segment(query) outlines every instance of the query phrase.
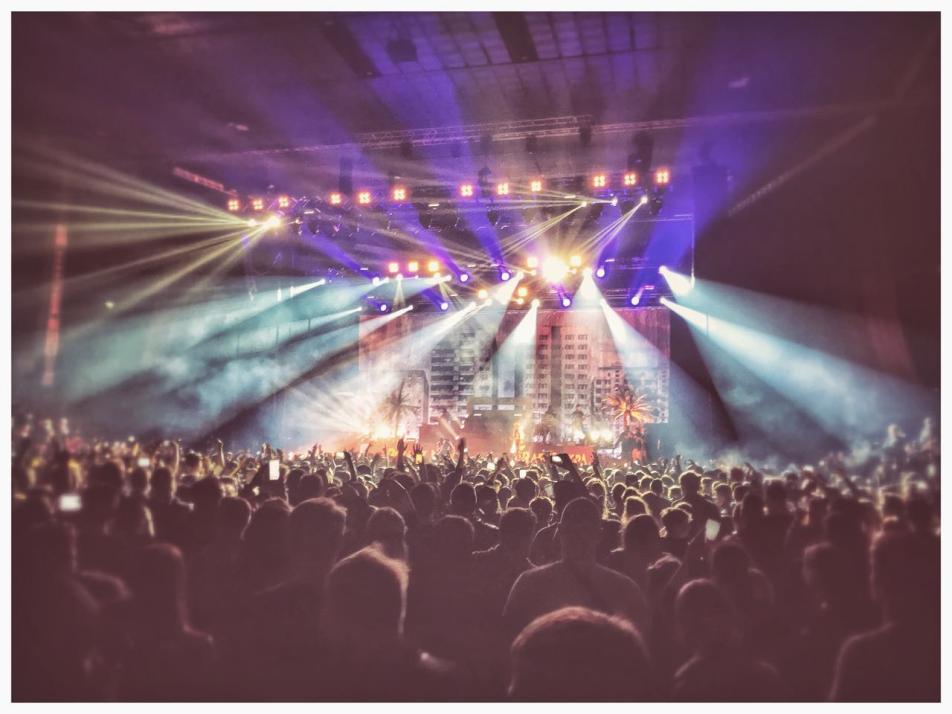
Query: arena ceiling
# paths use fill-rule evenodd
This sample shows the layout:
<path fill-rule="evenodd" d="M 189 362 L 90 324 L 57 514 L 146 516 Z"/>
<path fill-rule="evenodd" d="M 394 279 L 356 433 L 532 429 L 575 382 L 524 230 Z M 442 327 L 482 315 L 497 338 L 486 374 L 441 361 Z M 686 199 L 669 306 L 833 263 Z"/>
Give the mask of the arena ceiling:
<path fill-rule="evenodd" d="M 582 146 L 575 129 L 542 140 L 537 155 L 554 154 L 544 171 L 573 170 L 581 152 L 615 152 L 631 139 L 630 127 L 654 126 L 661 154 L 682 151 L 686 130 L 696 127 L 709 131 L 760 117 L 809 116 L 811 112 L 862 113 L 911 89 L 922 54 L 937 51 L 937 24 L 931 14 L 841 14 L 502 13 L 446 12 L 442 13 L 15 13 L 13 30 L 14 128 L 16 137 L 42 136 L 84 153 L 166 166 L 175 163 L 241 187 L 266 173 L 268 181 L 290 180 L 290 175 L 333 176 L 343 154 L 368 154 L 368 133 L 518 122 L 519 137 L 533 132 L 523 124 L 597 127 L 591 147 Z M 429 172 L 441 162 L 458 165 L 459 151 L 448 142 L 442 147 L 415 146 L 412 159 L 426 158 Z M 499 161 L 525 161 L 525 143 L 521 141 L 493 142 Z M 391 146 L 358 171 L 385 171 L 386 157 L 400 154 Z M 479 155 L 487 146 L 467 141 L 466 154 Z M 599 134 L 602 126 L 615 126 L 617 131 Z M 497 134 L 492 126 L 472 133 Z"/>

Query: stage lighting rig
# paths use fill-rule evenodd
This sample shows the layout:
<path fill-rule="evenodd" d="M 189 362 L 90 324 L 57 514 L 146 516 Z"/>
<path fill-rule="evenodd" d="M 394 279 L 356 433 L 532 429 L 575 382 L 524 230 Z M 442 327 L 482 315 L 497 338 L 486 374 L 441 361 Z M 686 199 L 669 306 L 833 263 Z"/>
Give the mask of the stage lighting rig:
<path fill-rule="evenodd" d="M 232 198 L 228 200 L 227 205 L 227 209 L 231 212 L 235 212 L 239 211 L 241 207 L 241 203 L 239 199 Z"/>

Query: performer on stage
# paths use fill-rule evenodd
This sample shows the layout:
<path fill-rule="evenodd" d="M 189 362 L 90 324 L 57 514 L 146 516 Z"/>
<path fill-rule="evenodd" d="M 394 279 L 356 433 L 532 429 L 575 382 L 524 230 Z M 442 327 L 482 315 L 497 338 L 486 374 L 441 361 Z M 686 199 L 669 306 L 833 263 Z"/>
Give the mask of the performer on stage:
<path fill-rule="evenodd" d="M 556 439 L 556 429 L 558 420 L 554 410 L 551 405 L 543 415 L 541 420 L 534 430 L 534 441 L 538 443 L 553 443 Z"/>
<path fill-rule="evenodd" d="M 571 418 L 571 432 L 572 440 L 576 443 L 583 443 L 585 438 L 585 426 L 584 422 L 585 414 L 579 406 L 576 406 L 570 416 Z"/>
<path fill-rule="evenodd" d="M 637 422 L 630 425 L 626 430 L 621 433 L 615 443 L 615 447 L 621 446 L 621 454 L 622 458 L 640 462 L 645 461 L 646 455 L 646 441 L 643 426 Z"/>

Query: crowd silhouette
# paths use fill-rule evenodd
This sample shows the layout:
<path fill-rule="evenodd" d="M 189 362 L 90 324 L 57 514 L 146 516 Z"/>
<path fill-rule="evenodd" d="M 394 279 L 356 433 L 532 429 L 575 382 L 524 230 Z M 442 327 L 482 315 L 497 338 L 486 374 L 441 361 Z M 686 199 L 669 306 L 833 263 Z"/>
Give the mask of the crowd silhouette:
<path fill-rule="evenodd" d="M 452 460 L 405 444 L 362 448 L 359 452 L 284 452 L 266 444 L 257 450 L 228 451 L 221 441 L 193 451 L 176 442 L 102 441 L 71 433 L 69 424 L 24 415 L 13 420 L 12 682 L 15 701 L 862 701 L 939 701 L 939 451 L 933 423 L 927 420 L 918 438 L 904 438 L 893 428 L 881 445 L 862 454 L 836 453 L 814 464 L 781 468 L 673 457 L 642 463 L 551 454 L 526 459 L 468 454 L 462 439 Z"/>

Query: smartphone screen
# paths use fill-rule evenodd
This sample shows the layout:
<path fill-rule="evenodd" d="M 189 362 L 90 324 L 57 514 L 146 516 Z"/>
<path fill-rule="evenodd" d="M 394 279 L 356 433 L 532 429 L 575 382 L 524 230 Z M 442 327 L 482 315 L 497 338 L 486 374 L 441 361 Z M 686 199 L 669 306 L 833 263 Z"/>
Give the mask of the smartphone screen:
<path fill-rule="evenodd" d="M 707 519 L 705 527 L 705 537 L 706 541 L 713 541 L 717 536 L 719 534 L 721 525 L 719 521 L 712 519 Z"/>
<path fill-rule="evenodd" d="M 77 493 L 67 493 L 60 495 L 58 501 L 58 510 L 62 512 L 78 512 L 81 508 L 81 496 Z"/>
<path fill-rule="evenodd" d="M 269 480 L 273 481 L 277 481 L 280 477 L 280 473 L 279 462 L 276 458 L 269 461 Z"/>
<path fill-rule="evenodd" d="M 150 459 L 147 457 L 140 457 L 137 462 L 138 467 L 143 468 L 148 468 L 150 465 Z"/>
<path fill-rule="evenodd" d="M 335 455 L 335 459 L 340 460 L 344 459 L 345 455 L 343 451 L 337 451 Z"/>
<path fill-rule="evenodd" d="M 561 456 L 555 455 L 551 457 L 552 462 L 557 464 L 561 464 L 562 460 Z"/>
<path fill-rule="evenodd" d="M 527 476 L 528 470 L 526 469 L 520 469 L 519 472 L 519 477 L 522 478 L 526 478 Z"/>

